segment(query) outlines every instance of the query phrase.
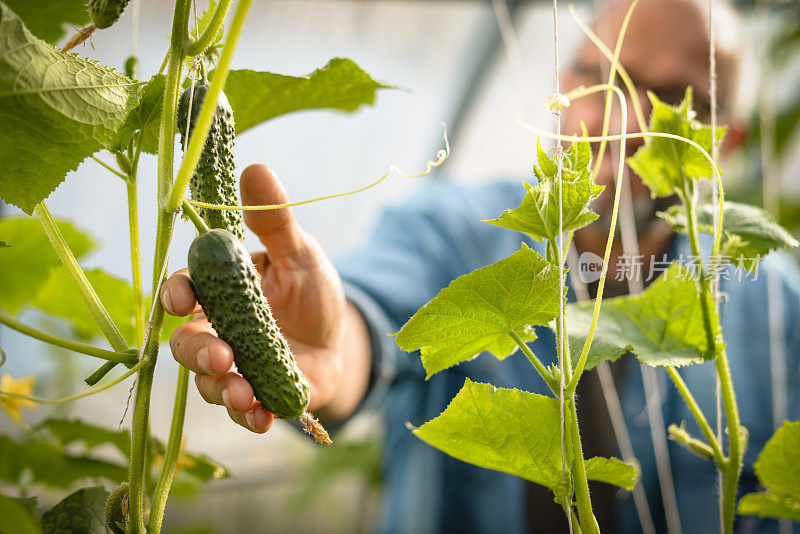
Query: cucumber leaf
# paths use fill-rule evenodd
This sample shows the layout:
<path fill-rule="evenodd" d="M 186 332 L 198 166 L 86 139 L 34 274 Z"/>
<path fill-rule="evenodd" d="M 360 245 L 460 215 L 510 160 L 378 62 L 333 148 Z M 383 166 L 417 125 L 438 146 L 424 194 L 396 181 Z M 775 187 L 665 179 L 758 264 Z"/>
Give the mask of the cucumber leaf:
<path fill-rule="evenodd" d="M 773 250 L 798 246 L 798 241 L 781 226 L 773 221 L 768 213 L 755 206 L 728 201 L 724 203 L 723 232 L 720 244 L 720 256 L 738 267 L 743 267 L 754 273 L 760 260 Z M 672 206 L 665 212 L 659 213 L 673 228 L 676 232 L 687 234 L 687 218 L 684 206 Z M 697 207 L 696 213 L 698 230 L 713 234 L 713 217 L 714 207 L 708 203 Z"/>
<path fill-rule="evenodd" d="M 591 150 L 588 142 L 582 141 L 575 142 L 565 154 L 562 165 L 561 192 L 558 185 L 558 165 L 542 148 L 540 141 L 537 141 L 538 167 L 534 166 L 534 172 L 539 181 L 535 187 L 523 182 L 527 192 L 521 204 L 517 208 L 506 210 L 496 219 L 484 221 L 494 225 L 525 233 L 535 240 L 554 240 L 559 232 L 559 192 L 562 195 L 562 231 L 567 231 L 582 227 L 598 218 L 597 214 L 590 209 L 589 205 L 606 188 L 593 184 L 589 165 L 591 158 Z"/>
<path fill-rule="evenodd" d="M 64 268 L 52 269 L 49 279 L 31 305 L 49 314 L 66 320 L 74 326 L 79 336 L 87 338 L 102 334 L 80 294 L 74 285 L 71 276 Z M 132 290 L 128 282 L 109 274 L 101 269 L 85 269 L 84 273 L 124 338 L 130 343 L 134 336 L 133 317 L 134 304 Z"/>
<path fill-rule="evenodd" d="M 13 498 L 0 494 L 0 517 L 2 517 L 2 524 L 0 524 L 0 534 L 41 534 L 42 531 L 37 518 L 35 514 L 35 510 L 31 510 L 22 500 Z"/>
<path fill-rule="evenodd" d="M 772 517 L 789 519 L 800 521 L 800 471 L 800 421 L 785 421 L 766 444 L 754 465 L 755 471 L 761 484 L 766 488 L 766 492 L 747 494 L 740 500 L 738 513 L 746 515 L 758 515 L 762 517 Z"/>
<path fill-rule="evenodd" d="M 476 383 L 467 378 L 461 389 L 442 414 L 412 431 L 418 438 L 455 458 L 479 466 L 515 475 L 556 490 L 564 485 L 561 465 L 560 414 L 559 402 L 553 398 L 515 389 L 497 388 L 490 384 Z"/>
<path fill-rule="evenodd" d="M 14 315 L 26 304 L 35 298 L 48 279 L 52 269 L 60 266 L 60 262 L 47 237 L 38 219 L 25 216 L 13 216 L 0 219 L 0 238 L 10 246 L 0 249 L 0 309 Z M 96 247 L 96 243 L 89 235 L 66 220 L 57 219 L 57 225 L 76 258 L 80 258 Z"/>
<path fill-rule="evenodd" d="M 439 416 L 417 428 L 412 428 L 413 433 L 422 440 L 453 457 L 478 466 L 511 474 L 548 487 L 558 496 L 563 496 L 567 483 L 562 472 L 560 426 L 560 407 L 557 399 L 515 389 L 497 388 L 490 384 L 476 383 L 467 378 L 462 388 L 445 410 Z M 613 484 L 631 490 L 635 484 L 638 474 L 637 468 L 618 459 L 596 457 L 586 461 L 587 478 Z M 571 447 L 567 438 L 567 463 L 572 463 Z"/>
<path fill-rule="evenodd" d="M 138 142 L 141 149 L 145 153 L 157 154 L 161 114 L 164 94 L 166 77 L 162 74 L 157 74 L 152 77 L 146 86 L 139 91 L 131 109 L 128 113 L 113 142 L 113 148 L 120 150 L 126 149 L 129 143 L 137 132 L 140 136 Z"/>
<path fill-rule="evenodd" d="M 41 521 L 44 534 L 61 534 L 65 533 L 78 534 L 103 534 L 112 532 L 107 528 L 105 506 L 110 493 L 100 486 L 80 489 L 68 496 L 42 515 Z"/>
<path fill-rule="evenodd" d="M 65 488 L 80 480 L 101 478 L 117 483 L 127 479 L 127 466 L 82 455 L 73 455 L 66 452 L 59 446 L 32 439 L 18 443 L 7 436 L 0 436 L 0 479 L 15 484 L 19 482 L 19 478 L 25 470 L 30 470 L 33 480 L 50 487 Z"/>
<path fill-rule="evenodd" d="M 109 145 L 126 116 L 131 103 L 141 84 L 113 70 L 74 54 L 61 54 L 57 48 L 33 36 L 18 17 L 4 4 L 0 3 L 0 114 L 0 166 L 3 170 L 3 178 L 0 182 L 0 198 L 30 214 L 37 203 L 44 199 L 88 156 Z"/>
<path fill-rule="evenodd" d="M 34 35 L 45 41 L 53 43 L 59 40 L 68 32 L 73 30 L 72 25 L 83 26 L 90 22 L 90 17 L 87 9 L 86 0 L 51 0 L 43 1 L 21 0 L 5 0 L 6 5 L 15 12 Z"/>
<path fill-rule="evenodd" d="M 343 58 L 334 58 L 325 66 L 306 76 L 297 77 L 250 70 L 230 70 L 224 91 L 233 109 L 236 126 L 236 134 L 241 133 L 263 122 L 291 112 L 313 109 L 333 109 L 350 112 L 355 111 L 362 105 L 374 103 L 376 90 L 391 87 L 375 81 L 352 60 Z M 213 71 L 210 76 L 213 80 Z"/>
<path fill-rule="evenodd" d="M 65 320 L 74 326 L 78 335 L 87 338 L 98 336 L 103 334 L 94 320 L 80 294 L 74 285 L 70 276 L 65 269 L 59 267 L 51 270 L 50 275 L 31 305 L 49 314 Z M 135 313 L 133 288 L 129 282 L 108 273 L 101 269 L 85 269 L 84 273 L 122 335 L 130 346 L 135 346 Z M 175 328 L 185 320 L 165 314 L 161 337 L 162 341 L 168 340 Z M 149 311 L 150 301 L 149 295 L 145 300 L 145 311 Z"/>
<path fill-rule="evenodd" d="M 635 154 L 627 159 L 628 164 L 633 170 L 650 189 L 652 198 L 666 197 L 683 188 L 683 178 L 694 180 L 713 177 L 713 167 L 698 149 L 682 141 L 658 137 L 648 137 Z M 712 149 L 711 127 L 697 121 L 692 106 L 692 89 L 688 87 L 683 101 L 678 106 L 671 106 L 659 100 L 652 92 L 647 92 L 653 107 L 648 131 L 674 134 L 694 141 L 710 154 Z M 727 127 L 718 127 L 717 134 L 718 143 L 724 136 Z"/>
<path fill-rule="evenodd" d="M 721 339 L 721 333 L 717 331 L 713 355 L 708 349 L 701 302 L 696 285 L 685 268 L 675 263 L 642 293 L 638 295 L 604 299 L 596 330 L 586 364 L 586 370 L 590 369 L 605 361 L 613 361 L 628 352 L 634 353 L 641 363 L 652 366 L 681 366 L 705 361 L 724 349 Z M 577 363 L 591 322 L 593 303 L 567 304 L 566 325 L 573 362 Z M 713 325 L 719 324 L 715 314 L 711 319 Z"/>
<path fill-rule="evenodd" d="M 75 443 L 83 443 L 88 450 L 107 444 L 112 444 L 125 458 L 129 456 L 131 439 L 129 430 L 113 430 L 90 424 L 78 419 L 69 419 L 49 418 L 38 425 L 37 429 L 46 429 L 64 448 Z"/>
<path fill-rule="evenodd" d="M 639 475 L 639 470 L 638 466 L 627 463 L 617 458 L 594 457 L 586 460 L 585 465 L 587 479 L 608 483 L 625 489 L 631 491 L 635 485 Z"/>
<path fill-rule="evenodd" d="M 406 351 L 420 350 L 422 361 L 428 376 L 474 357 L 484 351 L 489 351 L 501 360 L 516 351 L 517 345 L 510 335 L 513 330 L 528 341 L 536 337 L 527 325 L 548 324 L 558 313 L 558 269 L 523 243 L 521 249 L 509 257 L 455 279 L 434 298 L 415 313 L 396 335 L 396 345 Z"/>

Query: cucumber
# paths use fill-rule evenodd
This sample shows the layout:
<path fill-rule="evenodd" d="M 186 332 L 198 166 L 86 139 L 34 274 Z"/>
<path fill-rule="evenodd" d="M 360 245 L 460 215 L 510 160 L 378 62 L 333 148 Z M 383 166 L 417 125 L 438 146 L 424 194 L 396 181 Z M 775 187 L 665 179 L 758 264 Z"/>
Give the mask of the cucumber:
<path fill-rule="evenodd" d="M 219 336 L 231 346 L 237 369 L 253 388 L 256 399 L 278 418 L 289 419 L 303 416 L 310 399 L 310 389 L 271 313 L 268 302 L 261 289 L 260 278 L 247 250 L 238 238 L 224 229 L 213 229 L 196 237 L 189 248 L 188 265 L 192 286 L 204 312 Z"/>
<path fill-rule="evenodd" d="M 210 129 L 196 169 L 190 181 L 190 190 L 192 198 L 198 201 L 214 204 L 232 206 L 237 204 L 235 168 L 233 154 L 235 127 L 233 113 L 226 96 L 221 92 Z M 209 87 L 202 83 L 186 89 L 182 94 L 178 106 L 178 127 L 181 134 L 182 146 L 187 134 L 187 117 L 190 113 L 188 129 L 190 137 Z M 199 207 L 198 212 L 209 227 L 225 229 L 234 234 L 240 241 L 244 239 L 243 217 L 241 211 L 209 209 Z M 191 114 L 188 102 L 193 92 Z"/>
<path fill-rule="evenodd" d="M 93 23 L 99 29 L 105 29 L 112 26 L 119 19 L 130 0 L 89 0 L 88 5 L 88 10 Z"/>
<path fill-rule="evenodd" d="M 123 482 L 117 486 L 109 496 L 106 503 L 106 526 L 115 534 L 125 534 L 127 524 L 129 516 L 129 482 Z"/>

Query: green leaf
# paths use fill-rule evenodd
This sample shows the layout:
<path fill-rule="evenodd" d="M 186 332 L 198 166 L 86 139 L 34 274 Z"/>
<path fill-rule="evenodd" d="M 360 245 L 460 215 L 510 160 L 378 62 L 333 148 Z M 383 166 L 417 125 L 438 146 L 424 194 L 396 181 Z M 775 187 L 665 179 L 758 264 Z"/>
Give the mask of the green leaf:
<path fill-rule="evenodd" d="M 2 241 L 0 241 L 0 248 L 6 248 L 11 246 L 7 243 Z"/>
<path fill-rule="evenodd" d="M 47 237 L 40 222 L 36 219 L 24 216 L 0 218 L 0 237 L 9 247 L 0 249 L 0 307 L 11 314 L 15 314 L 27 303 L 35 298 L 48 279 L 52 268 L 59 266 L 60 262 Z M 57 225 L 76 258 L 82 257 L 96 246 L 95 241 L 87 234 L 66 220 L 58 219 Z"/>
<path fill-rule="evenodd" d="M 701 303 L 696 285 L 685 268 L 675 263 L 642 293 L 638 295 L 604 299 L 595 334 L 589 353 L 586 365 L 587 371 L 605 361 L 612 361 L 630 351 L 643 363 L 652 366 L 680 366 L 702 362 L 712 357 L 708 350 Z M 566 323 L 573 362 L 577 362 L 584 344 L 591 320 L 593 303 L 567 304 Z M 717 332 L 714 355 L 725 348 L 721 341 L 721 335 Z M 719 324 L 715 315 L 711 320 L 713 325 Z"/>
<path fill-rule="evenodd" d="M 160 123 L 166 77 L 162 74 L 155 74 L 138 94 L 132 108 L 127 115 L 113 142 L 114 147 L 120 150 L 124 150 L 137 132 L 140 134 L 139 145 L 142 151 L 153 154 L 157 154 Z"/>
<path fill-rule="evenodd" d="M 727 201 L 724 204 L 723 231 L 720 246 L 720 255 L 724 260 L 754 272 L 760 260 L 773 250 L 798 246 L 798 241 L 781 226 L 773 221 L 770 215 L 760 208 L 750 205 Z M 687 218 L 684 206 L 672 206 L 665 212 L 659 213 L 677 232 L 687 234 Z M 706 203 L 697 208 L 696 213 L 698 229 L 709 234 L 714 234 L 713 220 L 714 206 Z"/>
<path fill-rule="evenodd" d="M 682 141 L 657 137 L 648 137 L 635 154 L 627 159 L 628 164 L 650 189 L 652 198 L 666 197 L 683 188 L 683 177 L 694 180 L 713 177 L 713 167 L 698 149 Z M 692 108 L 692 89 L 688 87 L 682 103 L 674 107 L 662 102 L 651 92 L 647 92 L 653 106 L 648 130 L 652 132 L 662 132 L 677 135 L 694 141 L 710 154 L 712 149 L 711 128 L 695 120 L 695 114 Z M 726 127 L 717 127 L 717 141 L 721 140 L 726 131 Z"/>
<path fill-rule="evenodd" d="M 749 494 L 743 497 L 739 505 L 739 514 L 756 514 L 762 517 L 773 517 L 790 519 L 800 521 L 800 465 L 800 421 L 785 421 L 782 425 L 768 441 L 754 465 L 755 471 L 762 485 L 766 488 L 766 492 Z"/>
<path fill-rule="evenodd" d="M 0 494 L 0 529 L 0 534 L 41 534 L 42 531 L 35 514 L 25 503 L 13 498 Z"/>
<path fill-rule="evenodd" d="M 64 269 L 59 267 L 51 270 L 49 278 L 31 304 L 48 314 L 64 319 L 72 324 L 79 335 L 89 338 L 103 334 L 95 322 L 79 292 L 75 287 L 70 276 Z M 131 346 L 135 346 L 136 328 L 133 288 L 129 282 L 114 276 L 100 269 L 84 269 L 87 278 L 124 338 Z M 165 315 L 161 336 L 161 341 L 168 341 L 174 330 L 184 322 L 185 318 Z M 145 296 L 145 312 L 149 312 L 151 301 L 150 296 Z"/>
<path fill-rule="evenodd" d="M 549 156 L 544 150 L 541 145 L 541 139 L 537 137 L 537 155 L 538 167 L 534 165 L 534 173 L 539 180 L 546 179 L 550 179 L 556 176 L 558 171 L 558 166 L 554 159 Z"/>
<path fill-rule="evenodd" d="M 617 458 L 594 457 L 585 461 L 586 474 L 588 479 L 603 482 L 621 487 L 631 492 L 635 485 L 639 475 L 639 471 L 638 466 L 627 463 Z"/>
<path fill-rule="evenodd" d="M 24 471 L 29 470 L 35 482 L 51 487 L 66 488 L 77 481 L 90 478 L 94 479 L 101 478 L 114 482 L 120 482 L 127 479 L 127 467 L 118 464 L 80 455 L 70 455 L 60 447 L 47 443 L 33 440 L 17 442 L 6 436 L 0 435 L 0 478 L 13 484 L 18 482 Z"/>
<path fill-rule="evenodd" d="M 755 471 L 762 484 L 773 493 L 800 501 L 800 450 L 800 421 L 794 422 L 786 421 L 767 442 L 754 465 Z"/>
<path fill-rule="evenodd" d="M 225 91 L 234 113 L 237 134 L 268 120 L 289 113 L 302 110 L 327 108 L 351 112 L 357 110 L 361 105 L 374 103 L 376 90 L 390 87 L 374 80 L 355 63 L 350 59 L 334 58 L 324 67 L 315 71 L 310 75 L 298 77 L 248 70 L 230 70 L 226 84 Z"/>
<path fill-rule="evenodd" d="M 74 326 L 79 335 L 87 338 L 102 335 L 102 332 L 94 320 L 82 297 L 74 285 L 71 276 L 64 268 L 52 269 L 49 279 L 31 305 L 47 313 L 66 320 Z M 133 317 L 134 310 L 133 291 L 128 282 L 107 273 L 101 269 L 84 270 L 87 278 L 124 338 L 130 343 L 135 337 Z"/>
<path fill-rule="evenodd" d="M 90 450 L 101 445 L 110 444 L 119 450 L 125 457 L 129 457 L 131 436 L 129 430 L 113 430 L 93 425 L 77 419 L 66 419 L 50 418 L 39 424 L 38 429 L 46 429 L 64 448 L 77 442 L 85 444 L 86 448 Z"/>
<path fill-rule="evenodd" d="M 105 506 L 109 493 L 102 487 L 90 487 L 78 490 L 67 497 L 42 515 L 42 525 L 44 534 L 104 534 L 110 532 L 106 525 Z"/>
<path fill-rule="evenodd" d="M 57 48 L 34 37 L 10 9 L 0 2 L 0 129 L 0 166 L 3 170 L 3 178 L 0 182 L 0 198 L 30 214 L 37 203 L 43 200 L 62 182 L 69 171 L 75 170 L 83 159 L 108 145 L 124 120 L 139 83 L 97 63 L 73 54 L 61 54 Z"/>
<path fill-rule="evenodd" d="M 540 140 L 536 140 L 539 167 L 534 167 L 534 171 L 539 181 L 535 187 L 523 182 L 527 192 L 522 202 L 517 208 L 506 210 L 496 219 L 484 221 L 498 226 L 526 233 L 535 240 L 554 240 L 559 233 L 559 203 L 558 164 L 542 149 Z M 606 188 L 593 184 L 589 165 L 591 158 L 591 149 L 587 141 L 575 141 L 563 156 L 561 174 L 561 196 L 562 226 L 564 232 L 584 226 L 599 217 L 590 209 L 589 205 Z"/>
<path fill-rule="evenodd" d="M 439 416 L 413 430 L 414 434 L 427 443 L 455 458 L 479 466 L 515 475 L 555 490 L 562 486 L 559 403 L 556 399 L 514 389 L 497 388 L 489 384 L 475 383 L 467 378 L 462 389 Z"/>
<path fill-rule="evenodd" d="M 49 0 L 45 1 L 19 0 L 5 0 L 6 5 L 17 14 L 31 32 L 39 38 L 52 43 L 60 39 L 69 31 L 73 31 L 72 25 L 83 26 L 89 23 L 90 19 L 85 0 Z"/>
<path fill-rule="evenodd" d="M 522 202 L 517 208 L 506 210 L 496 219 L 484 221 L 494 225 L 526 233 L 535 240 L 554 240 L 559 232 L 559 213 L 558 208 L 559 192 L 557 182 L 549 180 L 542 180 L 534 187 L 524 182 L 527 192 Z M 562 220 L 563 230 L 567 231 L 579 228 L 597 219 L 598 215 L 589 208 L 589 204 L 600 195 L 604 188 L 593 183 L 589 177 L 585 176 L 574 181 L 562 181 Z"/>
<path fill-rule="evenodd" d="M 509 334 L 514 331 L 532 341 L 536 336 L 525 327 L 535 324 L 546 324 L 558 314 L 558 269 L 524 244 L 521 249 L 509 257 L 455 279 L 435 297 L 418 311 L 402 328 L 396 338 L 396 343 L 401 349 L 409 352 L 420 349 L 422 361 L 429 377 L 437 372 L 469 359 L 484 351 L 490 351 L 500 360 L 516 351 L 517 345 Z"/>
<path fill-rule="evenodd" d="M 741 515 L 757 515 L 763 518 L 772 518 L 787 519 L 800 522 L 800 502 L 769 493 L 751 493 L 745 495 L 740 499 L 737 512 Z"/>

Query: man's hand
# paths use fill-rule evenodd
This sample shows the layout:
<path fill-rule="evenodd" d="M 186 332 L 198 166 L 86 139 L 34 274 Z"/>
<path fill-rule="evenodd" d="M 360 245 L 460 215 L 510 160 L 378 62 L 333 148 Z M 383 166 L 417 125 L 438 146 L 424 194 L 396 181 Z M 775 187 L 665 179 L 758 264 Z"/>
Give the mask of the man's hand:
<path fill-rule="evenodd" d="M 311 388 L 311 410 L 324 409 L 330 418 L 344 417 L 354 409 L 363 396 L 369 377 L 369 347 L 366 328 L 359 313 L 346 303 L 340 280 L 332 264 L 314 238 L 299 227 L 290 208 L 276 210 L 245 211 L 245 222 L 267 248 L 266 253 L 253 253 L 253 261 L 262 276 L 261 284 L 274 316 Z M 252 386 L 234 369 L 232 349 L 216 335 L 195 298 L 186 269 L 172 275 L 163 286 L 161 298 L 166 311 L 173 315 L 183 316 L 194 313 L 196 317 L 177 329 L 169 340 L 173 355 L 178 362 L 195 372 L 198 391 L 207 402 L 226 406 L 230 417 L 237 423 L 255 432 L 264 433 L 272 426 L 273 417 L 254 397 Z M 286 192 L 274 174 L 265 165 L 252 165 L 243 172 L 241 179 L 241 194 L 244 205 L 282 204 L 288 202 Z"/>

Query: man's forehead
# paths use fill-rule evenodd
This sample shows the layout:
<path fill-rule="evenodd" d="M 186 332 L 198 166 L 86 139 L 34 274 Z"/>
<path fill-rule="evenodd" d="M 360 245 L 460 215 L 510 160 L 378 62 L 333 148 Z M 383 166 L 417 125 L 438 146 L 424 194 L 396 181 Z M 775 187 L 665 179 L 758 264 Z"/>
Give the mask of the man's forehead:
<path fill-rule="evenodd" d="M 620 61 L 634 79 L 649 85 L 662 85 L 666 83 L 701 86 L 707 77 L 708 61 L 708 38 L 703 13 L 692 0 L 641 0 L 631 18 L 624 38 Z M 628 7 L 631 3 L 619 1 L 613 3 L 600 14 L 594 25 L 595 30 L 608 47 L 613 50 Z M 608 62 L 588 39 L 581 48 L 572 69 L 581 74 L 598 73 L 601 67 L 608 67 Z"/>

